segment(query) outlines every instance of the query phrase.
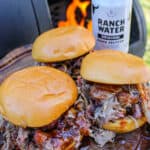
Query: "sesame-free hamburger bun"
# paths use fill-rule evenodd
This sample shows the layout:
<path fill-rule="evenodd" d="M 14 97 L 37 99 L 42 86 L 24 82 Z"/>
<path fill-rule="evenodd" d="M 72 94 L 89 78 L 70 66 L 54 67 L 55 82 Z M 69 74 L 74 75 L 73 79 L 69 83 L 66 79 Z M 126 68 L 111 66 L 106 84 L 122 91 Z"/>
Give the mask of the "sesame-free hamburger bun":
<path fill-rule="evenodd" d="M 68 26 L 66 27 L 61 27 L 50 30 L 42 34 L 37 38 L 33 44 L 32 52 L 32 56 L 36 61 L 43 62 L 53 62 L 62 61 L 75 58 L 80 56 L 83 55 L 91 50 L 92 50 L 95 45 L 95 40 L 93 34 L 89 31 L 83 27 L 79 26 Z"/>
<path fill-rule="evenodd" d="M 103 128 L 107 130 L 113 131 L 117 133 L 127 133 L 132 131 L 138 128 L 139 128 L 145 124 L 146 122 L 147 121 L 145 116 L 140 117 L 142 118 L 136 119 L 130 117 L 126 117 L 122 119 L 115 120 L 114 122 L 108 122 L 103 124 Z"/>
<path fill-rule="evenodd" d="M 53 68 L 44 66 L 37 66 L 35 67 L 30 67 L 16 72 L 11 75 L 1 84 L 0 89 L 0 111 L 3 117 L 14 124 L 24 127 L 39 127 L 47 125 L 60 117 L 75 101 L 77 97 L 77 88 L 74 82 L 70 76 L 63 72 Z"/>
<path fill-rule="evenodd" d="M 100 50 L 89 54 L 84 58 L 82 63 L 81 66 L 81 74 L 84 79 L 95 82 L 99 83 L 110 84 L 134 84 L 148 82 L 150 79 L 150 71 L 146 65 L 145 64 L 142 58 L 135 56 L 131 54 L 125 53 L 119 51 L 109 50 Z"/>

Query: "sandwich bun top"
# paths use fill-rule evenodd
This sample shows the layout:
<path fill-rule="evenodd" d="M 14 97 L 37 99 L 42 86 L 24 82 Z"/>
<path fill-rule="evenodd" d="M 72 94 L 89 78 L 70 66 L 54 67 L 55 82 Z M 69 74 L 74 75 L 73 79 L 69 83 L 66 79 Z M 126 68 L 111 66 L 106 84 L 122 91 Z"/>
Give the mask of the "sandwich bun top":
<path fill-rule="evenodd" d="M 42 34 L 37 38 L 33 44 L 32 52 L 32 56 L 36 61 L 43 62 L 53 62 L 62 61 L 75 58 L 80 56 L 83 55 L 91 50 L 92 50 L 95 45 L 95 40 L 93 34 L 89 31 L 83 27 L 79 26 L 68 26 L 66 27 L 61 27 L 50 30 Z"/>
<path fill-rule="evenodd" d="M 150 71 L 148 67 L 145 64 L 142 58 L 126 53 L 120 52 L 122 51 L 108 50 L 100 50 L 89 54 L 83 59 L 81 66 L 81 72 L 80 72 L 82 77 L 87 80 L 99 83 L 110 84 L 133 84 L 142 83 L 146 82 L 150 80 Z"/>
<path fill-rule="evenodd" d="M 1 84 L 0 89 L 0 111 L 3 117 L 14 124 L 24 127 L 40 127 L 48 124 L 57 119 L 74 103 L 77 97 L 77 88 L 74 82 L 70 76 L 63 72 L 53 68 L 44 66 L 34 67 L 30 67 L 16 72 L 11 75 Z"/>

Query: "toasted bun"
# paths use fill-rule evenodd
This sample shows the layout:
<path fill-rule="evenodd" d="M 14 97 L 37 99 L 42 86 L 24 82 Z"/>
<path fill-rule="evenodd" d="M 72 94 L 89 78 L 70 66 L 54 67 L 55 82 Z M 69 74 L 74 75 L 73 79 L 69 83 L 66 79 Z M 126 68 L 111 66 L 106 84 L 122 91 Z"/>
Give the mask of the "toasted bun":
<path fill-rule="evenodd" d="M 19 71 L 14 73 L 7 78 L 2 84 L 0 88 L 0 111 L 5 119 L 17 125 L 24 127 L 40 127 L 48 124 L 57 119 L 74 103 L 77 97 L 77 88 L 74 82 L 70 76 L 63 72 L 53 68 L 44 66 L 39 67 L 30 67 Z"/>
<path fill-rule="evenodd" d="M 130 132 L 142 126 L 146 123 L 146 119 L 144 116 L 138 119 L 135 119 L 128 117 L 123 118 L 125 119 L 120 119 L 113 122 L 109 122 L 104 124 L 103 127 L 104 129 L 116 132 L 117 133 L 125 133 Z"/>
<path fill-rule="evenodd" d="M 69 26 L 67 27 L 62 27 L 54 29 L 51 30 L 44 33 L 38 37 L 35 41 L 33 45 L 32 54 L 33 58 L 37 61 L 42 62 L 54 62 L 66 60 L 78 57 L 85 54 L 86 53 L 93 49 L 94 45 L 95 45 L 95 41 L 94 37 L 91 32 L 84 28 L 79 26 Z"/>
<path fill-rule="evenodd" d="M 150 80 L 150 71 L 142 59 L 136 56 L 118 51 L 110 50 L 100 50 L 89 54 L 84 58 L 82 63 L 81 66 L 81 74 L 84 79 L 95 82 L 99 83 L 110 84 L 131 84 L 142 83 L 146 82 Z"/>

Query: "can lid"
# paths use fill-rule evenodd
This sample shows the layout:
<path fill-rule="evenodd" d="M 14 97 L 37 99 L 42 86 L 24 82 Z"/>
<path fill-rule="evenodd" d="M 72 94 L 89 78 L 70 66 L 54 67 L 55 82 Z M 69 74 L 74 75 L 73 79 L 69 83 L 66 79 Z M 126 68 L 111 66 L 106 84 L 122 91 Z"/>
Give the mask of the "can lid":
<path fill-rule="evenodd" d="M 114 7 L 121 6 L 128 6 L 132 4 L 132 0 L 122 0 L 124 1 L 120 0 L 113 0 L 113 2 L 112 4 L 112 0 L 104 0 L 106 1 L 102 0 L 92 0 L 92 5 L 93 3 L 96 7 L 98 5 L 105 6 L 109 7 L 107 6 L 112 7 L 116 6 Z"/>

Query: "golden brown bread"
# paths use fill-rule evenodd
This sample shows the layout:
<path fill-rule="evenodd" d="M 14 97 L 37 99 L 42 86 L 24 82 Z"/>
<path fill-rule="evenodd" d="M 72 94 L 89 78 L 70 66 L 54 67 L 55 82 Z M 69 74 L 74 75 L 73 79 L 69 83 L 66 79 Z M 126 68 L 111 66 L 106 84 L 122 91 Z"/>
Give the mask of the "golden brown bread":
<path fill-rule="evenodd" d="M 129 117 L 125 117 L 124 119 L 115 120 L 114 122 L 109 122 L 104 124 L 103 127 L 104 129 L 116 132 L 117 133 L 127 133 L 132 131 L 144 125 L 146 122 L 147 121 L 145 117 L 144 116 L 138 119 L 133 118 Z"/>
<path fill-rule="evenodd" d="M 84 79 L 95 82 L 99 83 L 112 84 L 133 84 L 142 83 L 146 82 L 150 80 L 150 71 L 148 67 L 145 64 L 142 58 L 129 54 L 118 51 L 110 50 L 100 50 L 89 54 L 83 59 L 81 66 L 81 74 Z"/>
<path fill-rule="evenodd" d="M 66 60 L 78 57 L 85 54 L 86 53 L 93 49 L 94 45 L 95 45 L 95 41 L 94 37 L 92 33 L 86 29 L 80 26 L 69 26 L 67 27 L 62 27 L 50 30 L 44 33 L 37 38 L 33 44 L 32 52 L 32 56 L 36 61 L 43 62 L 54 62 Z"/>
<path fill-rule="evenodd" d="M 4 117 L 4 118 L 8 120 L 16 125 L 19 125 L 25 127 L 40 127 L 48 124 L 55 120 L 71 106 L 75 101 L 77 97 L 77 88 L 74 82 L 70 76 L 63 72 L 56 69 L 49 67 L 43 66 L 37 67 L 30 67 L 16 72 L 11 75 L 1 84 L 0 89 L 0 111 Z"/>

